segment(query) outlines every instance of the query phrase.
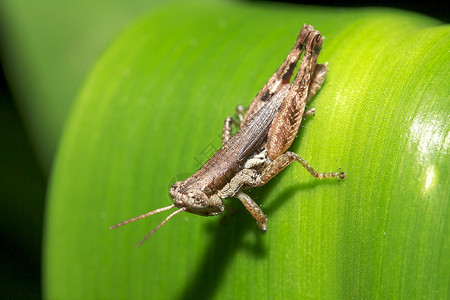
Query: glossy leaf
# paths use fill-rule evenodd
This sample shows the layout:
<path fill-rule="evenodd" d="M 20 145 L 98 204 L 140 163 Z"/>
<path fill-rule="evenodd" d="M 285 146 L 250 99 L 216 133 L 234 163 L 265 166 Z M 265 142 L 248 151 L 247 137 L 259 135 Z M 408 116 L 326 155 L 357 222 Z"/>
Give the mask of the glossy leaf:
<path fill-rule="evenodd" d="M 76 103 L 62 142 L 52 177 L 47 218 L 45 260 L 45 291 L 49 299 L 86 298 L 177 298 L 232 299 L 271 298 L 448 298 L 449 266 L 449 164 L 448 155 L 449 123 L 449 62 L 450 28 L 424 16 L 388 9 L 343 10 L 286 5 L 201 4 L 171 5 L 149 15 L 129 28 L 108 50 L 93 70 Z M 232 114 L 237 103 L 247 105 L 289 52 L 303 23 L 312 24 L 327 37 L 318 62 L 328 61 L 330 72 L 323 88 L 311 103 L 317 114 L 305 121 L 291 150 L 298 153 L 320 171 L 337 171 L 339 167 L 347 173 L 346 181 L 313 179 L 300 165 L 292 165 L 268 184 L 249 192 L 270 218 L 267 234 L 261 234 L 252 218 L 235 198 L 227 201 L 235 213 L 213 218 L 184 214 L 177 216 L 139 248 L 134 247 L 138 241 L 167 215 L 163 213 L 113 231 L 107 230 L 110 225 L 153 209 L 171 204 L 168 189 L 172 183 L 193 173 L 220 144 L 220 134 L 224 118 Z"/>

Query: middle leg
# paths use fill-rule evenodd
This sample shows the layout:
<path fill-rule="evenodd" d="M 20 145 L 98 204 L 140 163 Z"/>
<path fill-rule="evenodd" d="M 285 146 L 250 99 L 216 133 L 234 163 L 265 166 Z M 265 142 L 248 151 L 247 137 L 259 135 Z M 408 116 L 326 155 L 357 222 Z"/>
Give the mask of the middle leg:
<path fill-rule="evenodd" d="M 333 177 L 340 179 L 344 179 L 346 175 L 344 172 L 328 172 L 320 173 L 318 172 L 302 158 L 297 154 L 293 152 L 287 151 L 287 152 L 278 157 L 266 166 L 262 173 L 261 180 L 262 185 L 266 183 L 291 163 L 296 160 L 313 176 L 320 179 L 329 178 Z"/>
<path fill-rule="evenodd" d="M 229 140 L 233 134 L 233 127 L 232 129 L 233 124 L 239 128 L 242 120 L 243 120 L 243 113 L 244 109 L 242 105 L 238 105 L 236 108 L 236 113 L 239 120 L 236 120 L 231 117 L 227 117 L 224 122 L 224 125 L 222 131 L 222 145 L 226 143 Z"/>

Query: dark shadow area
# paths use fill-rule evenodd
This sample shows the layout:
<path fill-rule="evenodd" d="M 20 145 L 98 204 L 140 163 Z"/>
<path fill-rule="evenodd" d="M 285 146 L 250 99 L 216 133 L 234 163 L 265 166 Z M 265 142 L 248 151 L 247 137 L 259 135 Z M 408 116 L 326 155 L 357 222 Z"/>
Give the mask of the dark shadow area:
<path fill-rule="evenodd" d="M 213 299 L 223 278 L 226 273 L 227 268 L 232 262 L 234 256 L 240 251 L 244 251 L 254 257 L 261 259 L 266 256 L 267 249 L 264 248 L 262 241 L 264 234 L 259 231 L 255 221 L 251 215 L 247 212 L 238 199 L 230 199 L 229 204 L 234 212 L 231 216 L 229 213 L 225 215 L 226 220 L 222 226 L 219 220 L 215 223 L 210 224 L 206 229 L 206 237 L 210 240 L 204 254 L 204 258 L 193 273 L 190 281 L 188 281 L 177 299 Z M 269 225 L 268 230 L 270 230 L 270 219 L 274 217 L 276 211 L 293 198 L 294 195 L 300 191 L 324 184 L 337 184 L 336 180 L 316 180 L 312 178 L 308 182 L 295 184 L 284 191 L 269 205 L 263 206 L 264 212 L 268 215 L 269 221 Z M 263 187 L 256 189 L 250 194 L 253 199 L 257 199 L 257 203 L 262 203 L 264 198 L 264 194 L 271 189 L 277 184 L 278 180 L 282 180 L 283 175 L 279 174 L 275 180 L 273 180 Z M 305 199 L 304 201 L 315 201 L 315 199 Z M 297 167 L 302 167 L 298 165 L 294 166 Z"/>
<path fill-rule="evenodd" d="M 41 172 L 22 122 L 5 79 L 2 67 L 0 77 L 0 204 L 1 208 L 0 227 L 0 299 L 41 299 L 41 251 L 43 218 L 46 184 L 44 176 Z"/>
<path fill-rule="evenodd" d="M 211 223 L 206 228 L 206 237 L 209 241 L 204 253 L 202 262 L 197 265 L 195 271 L 192 272 L 191 278 L 185 285 L 177 299 L 213 299 L 223 278 L 226 273 L 227 267 L 231 264 L 233 259 L 238 251 L 248 251 L 251 256 L 264 257 L 265 251 L 260 240 L 263 236 L 259 231 L 252 217 L 247 213 L 243 207 L 237 207 L 234 202 L 232 205 L 236 213 L 226 219 L 224 226 L 220 224 L 219 216 L 216 223 Z M 251 245 L 245 242 L 245 238 L 251 231 L 255 231 L 259 235 L 257 244 Z M 232 199 L 238 202 L 239 200 Z"/>
<path fill-rule="evenodd" d="M 231 264 L 234 257 L 239 251 L 245 251 L 249 255 L 259 259 L 265 258 L 267 251 L 262 242 L 265 234 L 260 232 L 255 221 L 238 199 L 233 199 L 226 201 L 229 208 L 224 214 L 224 222 L 217 217 L 217 223 L 208 224 L 205 237 L 209 240 L 208 245 L 205 250 L 202 262 L 198 264 L 189 281 L 185 285 L 177 299 L 213 299 L 223 278 L 226 273 L 227 267 Z M 295 184 L 289 187 L 280 194 L 276 199 L 272 200 L 271 204 L 262 206 L 262 207 L 269 219 L 268 228 L 270 232 L 270 219 L 274 217 L 276 211 L 289 201 L 292 201 L 293 196 L 302 190 L 310 189 L 323 184 L 338 184 L 337 180 L 330 179 L 326 180 L 317 180 L 312 177 L 307 182 Z M 252 189 L 249 195 L 260 204 L 264 203 L 265 194 L 273 188 L 282 178 L 284 173 L 280 173 L 277 177 L 263 187 Z M 291 167 L 303 168 L 298 164 L 294 163 Z M 305 199 L 301 201 L 315 201 L 315 199 Z"/>
<path fill-rule="evenodd" d="M 224 276 L 228 267 L 238 251 L 246 251 L 251 255 L 260 258 L 265 256 L 266 250 L 263 246 L 261 239 L 264 238 L 263 233 L 259 232 L 258 228 L 254 219 L 245 209 L 238 199 L 231 199 L 227 203 L 229 207 L 222 220 L 217 217 L 217 223 L 207 224 L 205 237 L 209 240 L 208 245 L 205 250 L 202 262 L 198 264 L 189 281 L 185 285 L 177 299 L 213 299 Z M 246 238 L 252 234 L 256 235 L 256 240 L 253 244 L 248 242 Z M 254 192 L 251 196 L 255 197 Z M 229 213 L 230 209 L 233 213 Z"/>
<path fill-rule="evenodd" d="M 274 1 L 268 0 L 250 0 L 250 2 L 281 2 L 301 4 L 308 5 L 351 8 L 364 7 L 388 7 L 411 11 L 423 14 L 440 20 L 444 22 L 448 23 L 450 19 L 449 6 L 448 2 L 439 0 L 423 1 L 390 1 L 380 0 L 358 1 L 333 1 L 321 0 L 317 1 L 307 0 L 308 1 L 294 0 Z"/>

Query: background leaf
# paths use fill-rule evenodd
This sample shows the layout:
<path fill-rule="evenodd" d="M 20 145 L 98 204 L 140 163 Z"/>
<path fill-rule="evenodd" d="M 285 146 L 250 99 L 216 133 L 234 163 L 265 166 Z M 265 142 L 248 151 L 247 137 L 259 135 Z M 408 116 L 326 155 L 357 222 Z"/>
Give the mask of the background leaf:
<path fill-rule="evenodd" d="M 131 3 L 114 0 L 80 0 L 76 1 L 64 0 L 3 0 L 0 4 L 1 39 L 2 37 L 1 54 L 2 62 L 22 116 L 42 169 L 47 176 L 49 173 L 62 130 L 75 97 L 87 74 L 101 53 L 124 27 L 147 10 L 161 5 L 161 1 L 135 0 Z"/>
<path fill-rule="evenodd" d="M 449 27 L 423 16 L 399 11 L 379 9 L 340 10 L 276 5 L 249 6 L 238 3 L 209 5 L 202 3 L 172 6 L 159 10 L 130 27 L 109 49 L 93 70 L 76 103 L 63 139 L 52 178 L 46 227 L 45 286 L 47 298 L 205 298 L 277 298 L 395 297 L 448 298 L 449 265 L 448 184 L 448 135 Z M 233 199 L 228 201 L 237 212 L 220 223 L 220 218 L 206 218 L 185 214 L 174 219 L 140 248 L 133 246 L 164 217 L 159 216 L 110 232 L 107 227 L 119 221 L 170 203 L 168 188 L 174 181 L 194 172 L 207 158 L 207 152 L 220 146 L 220 135 L 223 119 L 232 113 L 236 104 L 247 105 L 291 49 L 299 30 L 304 23 L 312 24 L 326 36 L 321 62 L 329 61 L 330 73 L 322 90 L 312 103 L 316 110 L 316 117 L 307 120 L 292 148 L 320 171 L 344 169 L 349 177 L 343 182 L 315 180 L 299 166 L 293 165 L 263 188 L 252 190 L 251 195 L 269 216 L 269 231 L 263 236 L 247 212 Z"/>

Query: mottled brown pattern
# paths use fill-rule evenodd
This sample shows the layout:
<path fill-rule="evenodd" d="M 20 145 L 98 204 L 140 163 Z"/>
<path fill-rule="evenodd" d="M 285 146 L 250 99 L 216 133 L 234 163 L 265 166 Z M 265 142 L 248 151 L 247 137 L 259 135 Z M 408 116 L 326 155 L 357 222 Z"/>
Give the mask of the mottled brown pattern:
<path fill-rule="evenodd" d="M 310 25 L 304 25 L 297 38 L 295 45 L 282 64 L 258 93 L 251 103 L 246 113 L 242 122 L 241 127 L 244 126 L 260 107 L 282 88 L 283 85 L 288 83 L 292 75 L 298 61 L 305 46 L 305 42 L 309 35 L 315 29 Z"/>
<path fill-rule="evenodd" d="M 238 125 L 239 121 L 236 121 L 229 117 L 225 120 L 222 135 L 223 146 L 196 172 L 184 181 L 175 182 L 170 189 L 170 194 L 175 204 L 128 220 L 111 227 L 114 228 L 177 206 L 178 210 L 171 214 L 144 238 L 139 245 L 172 217 L 181 212 L 187 212 L 205 216 L 213 216 L 223 212 L 224 206 L 222 199 L 235 197 L 239 199 L 256 220 L 260 229 L 265 232 L 267 225 L 267 217 L 258 205 L 243 190 L 263 185 L 294 161 L 298 161 L 307 171 L 317 178 L 333 178 L 344 179 L 345 173 L 332 172 L 324 173 L 319 173 L 297 154 L 287 151 L 296 135 L 305 112 L 306 104 L 320 88 L 328 71 L 326 65 L 316 65 L 323 40 L 319 32 L 309 25 L 304 25 L 293 48 L 281 66 L 264 86 L 252 102 L 244 118 L 242 114 L 243 108 L 238 105 L 237 112 L 240 122 L 240 128 L 236 134 L 232 136 L 232 124 Z M 289 84 L 290 79 L 304 49 L 305 53 L 295 79 Z"/>
<path fill-rule="evenodd" d="M 309 88 L 323 40 L 318 31 L 310 32 L 310 37 L 307 41 L 306 45 L 305 54 L 303 58 L 297 74 L 291 85 L 290 91 L 279 112 L 276 116 L 269 130 L 267 146 L 268 155 L 270 159 L 274 159 L 286 152 L 294 140 L 303 117 L 308 97 L 308 92 Z"/>

